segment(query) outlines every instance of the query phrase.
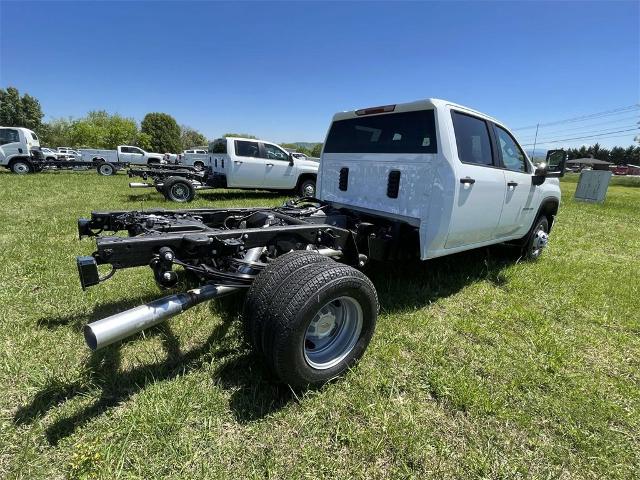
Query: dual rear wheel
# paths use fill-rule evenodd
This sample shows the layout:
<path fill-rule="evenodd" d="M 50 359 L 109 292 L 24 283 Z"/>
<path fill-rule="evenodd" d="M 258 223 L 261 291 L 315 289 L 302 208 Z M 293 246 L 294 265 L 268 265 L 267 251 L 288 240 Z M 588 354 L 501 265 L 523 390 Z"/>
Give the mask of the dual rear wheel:
<path fill-rule="evenodd" d="M 361 358 L 369 343 L 375 329 L 378 310 L 378 301 L 375 288 L 367 277 L 357 270 L 310 251 L 294 251 L 279 257 L 258 275 L 247 295 L 243 314 L 246 337 L 256 352 L 262 355 L 270 369 L 284 382 L 292 386 L 301 388 L 319 386 L 342 374 Z"/>

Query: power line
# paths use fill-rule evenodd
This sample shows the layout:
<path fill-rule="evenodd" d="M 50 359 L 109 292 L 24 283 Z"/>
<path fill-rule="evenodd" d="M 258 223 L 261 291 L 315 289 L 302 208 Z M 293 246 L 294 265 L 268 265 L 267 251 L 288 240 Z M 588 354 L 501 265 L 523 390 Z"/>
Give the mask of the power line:
<path fill-rule="evenodd" d="M 591 138 L 600 137 L 603 135 L 625 132 L 637 131 L 637 128 L 630 128 L 632 129 L 607 132 L 603 133 L 594 135 L 590 135 L 586 136 L 569 138 L 559 139 L 545 141 L 535 142 L 538 144 L 543 144 L 554 143 L 573 140 L 577 140 Z M 535 144 L 531 143 L 529 144 L 524 144 L 521 146 L 532 146 Z M 629 136 L 627 135 L 619 135 L 622 136 Z"/>
<path fill-rule="evenodd" d="M 636 110 L 640 108 L 640 104 L 634 104 L 625 107 L 621 107 L 614 109 L 571 118 L 546 123 L 542 123 L 523 127 L 519 127 L 511 130 L 518 130 L 533 129 L 539 126 L 541 127 L 567 123 L 573 123 L 590 119 L 604 117 L 613 115 L 617 115 L 631 111 Z"/>
<path fill-rule="evenodd" d="M 623 121 L 634 120 L 640 120 L 640 116 L 636 115 L 629 117 L 625 117 L 613 120 L 609 120 L 605 122 L 601 122 L 587 125 L 582 125 L 575 127 L 564 128 L 560 130 L 541 132 L 547 135 L 561 135 L 567 132 L 587 128 L 618 123 Z M 532 134 L 527 134 L 519 138 L 523 141 L 532 140 L 535 136 Z M 583 132 L 575 132 L 571 134 L 580 134 Z M 624 128 L 623 126 L 618 128 Z"/>
<path fill-rule="evenodd" d="M 612 131 L 610 132 L 605 130 L 613 130 L 626 128 L 635 129 L 640 129 L 640 125 L 632 124 L 630 125 L 622 125 L 614 127 L 604 130 L 600 129 L 593 130 L 589 131 L 569 133 L 568 135 L 577 135 L 596 134 L 617 133 Z M 538 141 L 543 141 L 550 136 L 544 136 Z"/>

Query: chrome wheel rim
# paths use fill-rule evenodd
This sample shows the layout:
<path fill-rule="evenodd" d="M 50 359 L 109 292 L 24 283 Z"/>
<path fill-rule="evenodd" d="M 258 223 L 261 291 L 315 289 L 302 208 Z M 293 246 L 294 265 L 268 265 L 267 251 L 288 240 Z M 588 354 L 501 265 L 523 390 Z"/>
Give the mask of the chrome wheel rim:
<path fill-rule="evenodd" d="M 309 184 L 304 187 L 303 192 L 305 196 L 312 197 L 315 195 L 315 189 L 314 185 L 310 184 Z"/>
<path fill-rule="evenodd" d="M 25 164 L 21 162 L 14 164 L 13 171 L 18 174 L 25 174 L 29 172 L 29 167 Z"/>
<path fill-rule="evenodd" d="M 112 171 L 112 168 L 108 165 L 102 165 L 101 164 L 100 169 L 101 174 L 106 175 L 111 175 Z"/>
<path fill-rule="evenodd" d="M 172 195 L 175 199 L 183 201 L 187 199 L 189 195 L 189 191 L 187 187 L 181 183 L 177 183 L 179 184 L 176 184 L 171 187 L 171 191 Z"/>
<path fill-rule="evenodd" d="M 533 258 L 536 258 L 540 256 L 543 250 L 548 244 L 548 235 L 543 226 L 541 224 L 534 234 L 533 238 L 532 247 L 532 251 L 531 253 Z"/>
<path fill-rule="evenodd" d="M 328 369 L 340 363 L 354 348 L 362 331 L 363 321 L 363 313 L 360 305 L 353 297 L 343 296 L 329 302 L 319 309 L 306 329 L 303 348 L 305 360 L 310 367 L 321 370 Z"/>

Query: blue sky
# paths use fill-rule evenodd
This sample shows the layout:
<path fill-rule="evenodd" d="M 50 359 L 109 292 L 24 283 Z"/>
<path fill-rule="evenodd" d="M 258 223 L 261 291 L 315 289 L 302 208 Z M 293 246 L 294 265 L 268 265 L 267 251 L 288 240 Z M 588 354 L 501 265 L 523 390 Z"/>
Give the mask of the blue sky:
<path fill-rule="evenodd" d="M 47 118 L 66 116 L 78 117 L 93 109 L 104 109 L 141 120 L 148 111 L 162 111 L 214 138 L 225 132 L 248 132 L 273 141 L 322 141 L 333 112 L 431 97 L 447 98 L 493 115 L 514 128 L 542 122 L 549 122 L 636 104 L 640 101 L 640 7 L 638 2 L 387 3 L 183 2 L 74 2 L 0 2 L 0 87 L 14 86 L 39 98 Z M 563 138 L 584 131 L 600 131 L 638 122 L 638 110 L 625 116 L 615 115 L 591 121 L 595 126 L 588 130 L 589 122 L 559 125 L 541 132 L 542 139 Z M 601 140 L 601 144 L 630 144 L 634 135 Z M 522 143 L 526 143 L 531 131 L 521 131 Z M 592 143 L 583 139 L 572 144 Z"/>

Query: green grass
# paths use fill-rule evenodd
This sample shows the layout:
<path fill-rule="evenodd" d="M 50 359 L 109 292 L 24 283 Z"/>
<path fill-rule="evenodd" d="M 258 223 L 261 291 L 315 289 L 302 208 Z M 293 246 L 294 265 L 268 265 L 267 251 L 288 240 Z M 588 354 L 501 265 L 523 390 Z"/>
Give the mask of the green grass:
<path fill-rule="evenodd" d="M 640 466 L 640 189 L 612 185 L 604 206 L 573 202 L 574 183 L 563 183 L 564 199 L 548 250 L 537 263 L 518 262 L 513 252 L 503 248 L 484 249 L 416 265 L 374 265 L 367 270 L 378 290 L 382 308 L 375 337 L 361 363 L 341 379 L 318 390 L 299 395 L 273 383 L 260 362 L 242 342 L 237 299 L 202 305 L 158 328 L 94 355 L 85 348 L 80 329 L 84 323 L 160 296 L 148 268 L 121 271 L 103 285 L 81 292 L 73 257 L 93 252 L 93 241 L 77 239 L 75 220 L 93 210 L 172 207 L 155 192 L 129 190 L 126 176 L 100 177 L 92 172 L 18 176 L 0 173 L 0 478 L 421 478 L 639 478 Z M 277 205 L 284 198 L 262 192 L 221 192 L 202 193 L 192 206 Z"/>

